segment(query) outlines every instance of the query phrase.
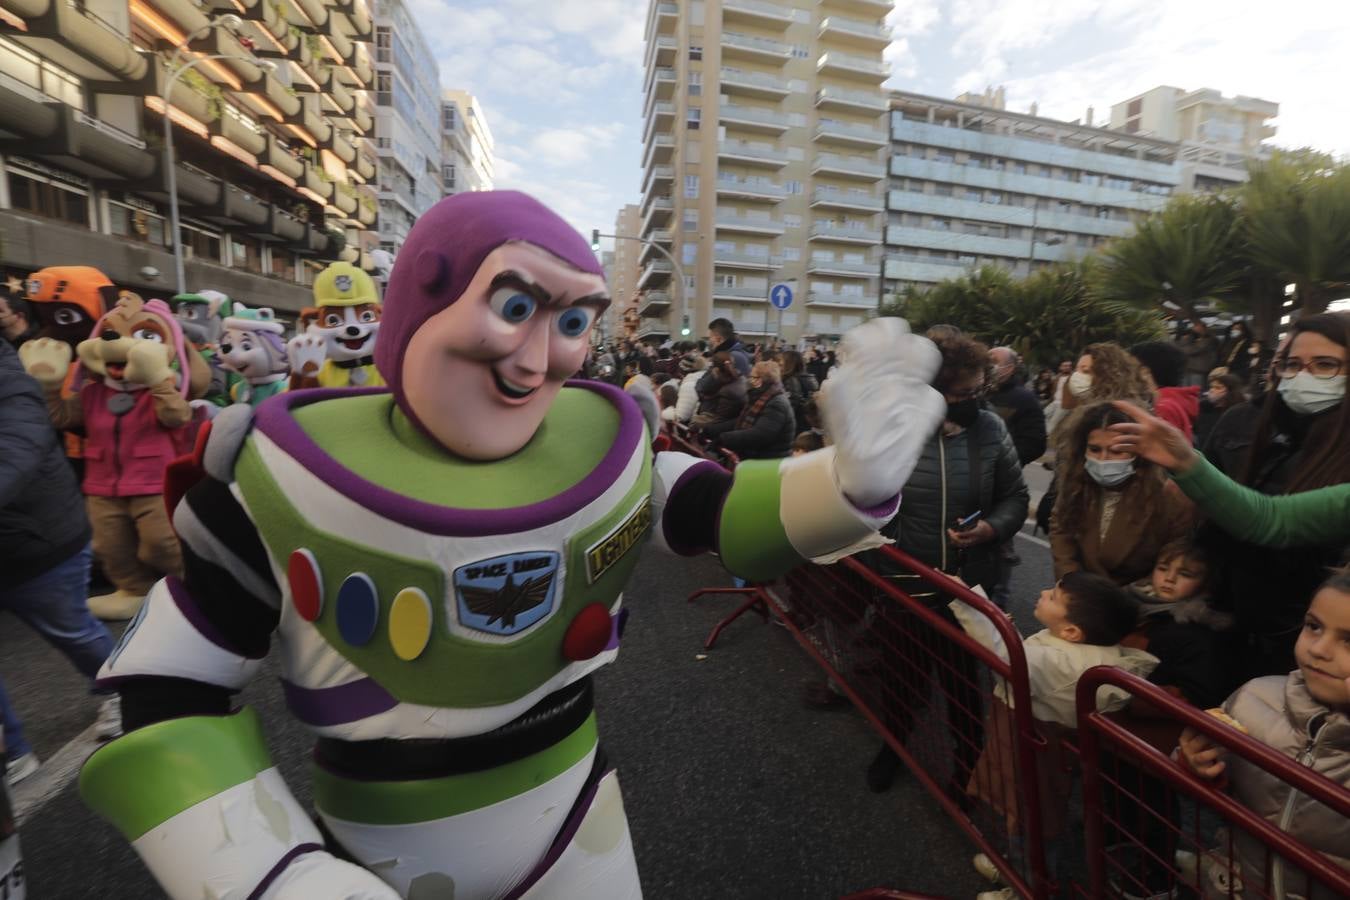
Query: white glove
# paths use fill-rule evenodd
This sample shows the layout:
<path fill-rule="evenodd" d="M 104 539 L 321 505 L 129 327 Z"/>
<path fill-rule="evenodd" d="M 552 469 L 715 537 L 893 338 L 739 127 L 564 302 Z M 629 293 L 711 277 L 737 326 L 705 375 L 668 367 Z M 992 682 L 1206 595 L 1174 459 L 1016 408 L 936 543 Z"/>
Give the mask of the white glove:
<path fill-rule="evenodd" d="M 72 358 L 71 348 L 65 342 L 47 338 L 39 338 L 29 341 L 20 346 L 18 351 L 21 362 L 28 374 L 47 388 L 59 388 L 66 377 Z"/>
<path fill-rule="evenodd" d="M 831 370 L 821 390 L 821 412 L 825 428 L 836 448 L 835 469 L 839 487 L 854 505 L 865 510 L 898 495 L 913 470 L 924 447 L 946 415 L 945 398 L 929 384 L 941 366 L 941 354 L 930 340 L 910 332 L 907 322 L 895 317 L 878 317 L 846 333 L 840 347 L 840 363 Z"/>
<path fill-rule="evenodd" d="M 317 376 L 325 360 L 327 343 L 326 338 L 315 334 L 308 334 L 295 337 L 288 344 L 288 354 L 293 374 L 304 376 Z"/>
<path fill-rule="evenodd" d="M 392 887 L 367 870 L 336 858 L 327 852 L 316 851 L 301 856 L 285 868 L 262 896 L 262 900 L 315 900 L 320 897 L 326 900 L 399 900 L 400 896 Z"/>
<path fill-rule="evenodd" d="M 137 340 L 128 351 L 124 374 L 124 380 L 131 383 L 153 387 L 173 378 L 168 353 L 165 345 L 154 340 Z"/>

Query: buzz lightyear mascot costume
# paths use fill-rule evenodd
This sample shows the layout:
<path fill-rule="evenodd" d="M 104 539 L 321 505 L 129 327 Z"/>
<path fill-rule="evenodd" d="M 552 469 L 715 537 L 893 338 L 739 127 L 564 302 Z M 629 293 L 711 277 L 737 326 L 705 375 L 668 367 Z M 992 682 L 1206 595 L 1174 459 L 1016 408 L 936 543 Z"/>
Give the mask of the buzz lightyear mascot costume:
<path fill-rule="evenodd" d="M 744 463 L 733 473 L 678 452 L 654 454 L 643 405 L 609 384 L 567 381 L 586 357 L 591 326 L 610 300 L 588 241 L 536 200 L 516 192 L 480 192 L 445 198 L 416 223 L 393 271 L 375 361 L 389 388 L 290 391 L 256 408 L 234 405 L 215 419 L 195 458 L 204 473 L 175 509 L 187 575 L 160 582 L 100 677 L 122 691 L 125 735 L 92 755 L 80 778 L 85 801 L 122 830 L 170 896 L 177 898 L 635 898 L 642 893 L 616 776 L 598 746 L 590 674 L 616 657 L 622 631 L 622 590 L 644 539 L 684 556 L 716 550 L 729 570 L 748 579 L 770 579 L 809 558 L 833 558 L 873 545 L 945 403 L 927 384 L 939 364 L 937 350 L 894 318 L 868 323 L 845 338 L 844 361 L 826 382 L 824 408 L 836 446 L 794 459 Z M 317 735 L 313 772 L 317 823 L 295 799 L 268 757 L 257 714 L 230 701 L 257 671 L 276 631 L 288 709 Z"/>

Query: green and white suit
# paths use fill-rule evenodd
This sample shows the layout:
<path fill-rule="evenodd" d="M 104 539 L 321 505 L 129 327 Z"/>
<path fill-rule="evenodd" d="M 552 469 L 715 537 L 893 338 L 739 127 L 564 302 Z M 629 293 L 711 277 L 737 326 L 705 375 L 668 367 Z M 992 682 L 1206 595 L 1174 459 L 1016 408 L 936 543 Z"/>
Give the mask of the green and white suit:
<path fill-rule="evenodd" d="M 709 462 L 677 453 L 652 453 L 647 425 L 632 398 L 607 385 L 584 383 L 565 387 L 530 444 L 506 460 L 476 463 L 451 456 L 409 423 L 386 391 L 302 391 L 279 395 L 256 409 L 234 406 L 217 416 L 200 462 L 207 476 L 187 493 L 173 517 L 184 548 L 186 579 L 160 581 L 100 676 L 122 690 L 127 733 L 92 756 L 80 781 L 87 802 L 121 829 L 174 898 L 402 897 L 638 897 L 641 893 L 617 783 L 598 746 L 588 675 L 616 656 L 623 622 L 622 590 L 646 538 L 678 554 L 718 552 L 730 572 L 766 580 L 809 558 L 835 557 L 878 541 L 875 534 L 896 506 L 858 511 L 836 487 L 832 449 L 789 460 L 746 462 L 733 475 Z M 319 736 L 313 773 L 318 826 L 296 802 L 267 755 L 256 713 L 230 710 L 230 699 L 257 671 L 276 632 L 290 711 Z M 393 888 L 347 888 L 320 875 L 328 852 L 353 860 Z"/>

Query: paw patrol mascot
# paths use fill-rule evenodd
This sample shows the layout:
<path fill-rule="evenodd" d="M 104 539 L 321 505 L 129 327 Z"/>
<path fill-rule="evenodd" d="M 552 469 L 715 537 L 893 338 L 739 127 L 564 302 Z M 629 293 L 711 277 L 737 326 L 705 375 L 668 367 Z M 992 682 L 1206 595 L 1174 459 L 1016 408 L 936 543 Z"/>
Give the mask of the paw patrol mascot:
<path fill-rule="evenodd" d="M 224 320 L 225 331 L 219 346 L 221 365 L 239 378 L 231 388 L 231 402 L 257 406 L 265 400 L 286 390 L 290 368 L 282 323 L 276 320 L 271 308 L 251 309 L 236 307 L 233 315 Z"/>
<path fill-rule="evenodd" d="M 476 192 L 444 198 L 416 223 L 394 268 L 375 358 L 387 389 L 289 391 L 255 409 L 235 404 L 217 416 L 196 458 L 203 474 L 175 510 L 187 574 L 161 581 L 100 676 L 121 690 L 126 734 L 93 754 L 81 776 L 84 800 L 123 831 L 170 897 L 286 898 L 637 898 L 642 893 L 616 775 L 599 746 L 590 673 L 616 658 L 623 631 L 622 591 L 645 540 L 684 556 L 716 551 L 729 570 L 749 579 L 770 579 L 811 558 L 832 559 L 882 542 L 876 531 L 897 509 L 899 489 L 944 413 L 944 399 L 927 384 L 940 362 L 936 348 L 892 317 L 870 322 L 847 336 L 842 360 L 824 387 L 833 447 L 791 459 L 745 462 L 732 473 L 707 460 L 652 449 L 652 422 L 632 396 L 604 383 L 568 380 L 586 357 L 592 326 L 611 300 L 588 240 L 538 201 L 517 192 Z M 317 822 L 296 799 L 269 756 L 257 713 L 231 700 L 259 671 L 275 634 L 289 708 L 317 737 L 312 775 Z"/>
<path fill-rule="evenodd" d="M 117 592 L 90 598 L 89 606 L 96 616 L 110 621 L 134 616 L 155 580 L 182 571 L 179 544 L 171 528 L 162 497 L 165 469 L 171 460 L 192 447 L 185 429 L 192 419 L 189 398 L 204 389 L 209 377 L 204 361 L 191 349 L 166 303 L 123 292 L 114 308 L 96 323 L 92 337 L 78 344 L 77 352 L 85 381 L 72 396 L 62 397 L 60 388 L 71 359 L 69 347 L 59 340 L 38 338 L 23 345 L 20 355 L 27 372 L 44 385 L 53 426 L 61 430 L 82 429 L 86 435 L 83 489 L 93 530 L 93 550 Z"/>
<path fill-rule="evenodd" d="M 222 366 L 219 357 L 219 345 L 224 329 L 224 318 L 232 314 L 233 302 L 226 294 L 211 290 L 176 295 L 169 301 L 185 335 L 206 363 L 211 373 L 210 384 L 203 398 L 219 407 L 230 403 L 229 395 L 235 381 Z"/>
<path fill-rule="evenodd" d="M 313 291 L 317 306 L 317 322 L 291 341 L 289 350 L 292 360 L 292 388 L 384 386 L 386 382 L 374 362 L 374 351 L 380 326 L 381 308 L 373 279 L 351 263 L 338 262 L 330 265 L 316 277 Z"/>

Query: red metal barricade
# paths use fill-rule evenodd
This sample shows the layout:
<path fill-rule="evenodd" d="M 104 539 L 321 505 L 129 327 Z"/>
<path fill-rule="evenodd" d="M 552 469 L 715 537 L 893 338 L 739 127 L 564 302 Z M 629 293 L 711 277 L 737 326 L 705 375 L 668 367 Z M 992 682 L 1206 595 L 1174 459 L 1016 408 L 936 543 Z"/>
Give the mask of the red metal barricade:
<path fill-rule="evenodd" d="M 1087 885 L 1075 885 L 1075 894 L 1084 897 L 1168 897 L 1309 898 L 1350 897 L 1350 873 L 1248 808 L 1135 734 L 1118 719 L 1095 712 L 1092 699 L 1100 685 L 1116 685 L 1151 706 L 1151 712 L 1203 733 L 1230 754 L 1290 785 L 1300 804 L 1321 804 L 1343 817 L 1350 817 L 1350 791 L 1145 681 L 1114 668 L 1098 667 L 1085 674 L 1077 686 L 1089 878 Z"/>
<path fill-rule="evenodd" d="M 1011 621 L 988 600 L 894 548 L 885 547 L 862 560 L 850 558 L 831 566 L 804 565 L 790 572 L 782 584 L 740 589 L 749 599 L 731 618 L 750 609 L 772 609 L 842 694 L 857 708 L 910 771 L 987 857 L 1007 884 L 1028 897 L 1049 897 L 1055 888 L 1045 865 L 1042 802 L 1045 784 L 1038 761 L 1050 744 L 1033 723 L 1021 639 Z M 1010 652 L 1007 662 L 968 636 L 946 607 L 950 599 L 958 600 L 992 622 Z M 903 581 L 878 574 L 872 567 L 884 560 L 888 570 L 911 576 Z M 728 618 L 714 630 L 708 646 L 730 622 Z"/>

